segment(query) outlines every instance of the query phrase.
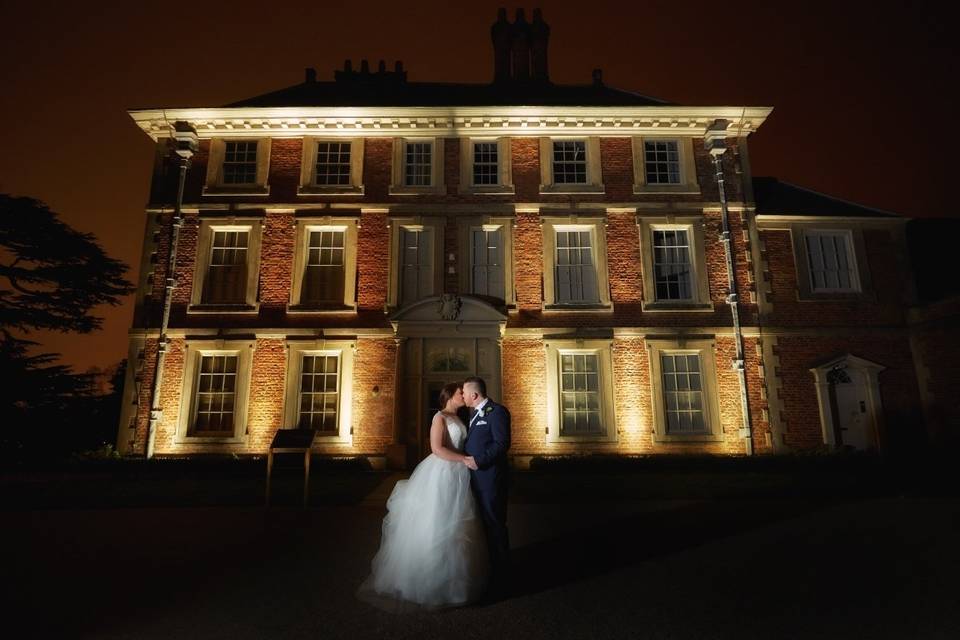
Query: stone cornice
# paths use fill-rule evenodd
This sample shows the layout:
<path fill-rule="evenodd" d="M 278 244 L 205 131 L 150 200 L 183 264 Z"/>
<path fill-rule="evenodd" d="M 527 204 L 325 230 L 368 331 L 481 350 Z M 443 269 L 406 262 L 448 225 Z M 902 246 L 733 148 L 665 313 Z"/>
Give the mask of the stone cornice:
<path fill-rule="evenodd" d="M 318 107 L 141 109 L 128 112 L 138 126 L 154 139 L 170 136 L 175 121 L 186 121 L 195 127 L 200 138 L 295 137 L 314 135 L 338 137 L 448 136 L 588 136 L 669 135 L 702 136 L 717 119 L 728 120 L 727 132 L 731 136 L 748 135 L 759 128 L 772 111 L 771 107 L 695 107 L 673 106 L 623 107 L 414 107 L 398 108 Z"/>

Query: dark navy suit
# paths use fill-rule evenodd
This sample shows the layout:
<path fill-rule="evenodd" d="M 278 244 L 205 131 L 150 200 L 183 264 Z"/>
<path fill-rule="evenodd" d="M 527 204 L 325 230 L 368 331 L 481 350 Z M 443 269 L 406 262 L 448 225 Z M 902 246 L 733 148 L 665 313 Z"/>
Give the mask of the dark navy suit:
<path fill-rule="evenodd" d="M 507 567 L 509 548 L 508 531 L 506 525 L 509 472 L 507 454 L 511 440 L 511 418 L 506 408 L 488 399 L 470 425 L 464 448 L 466 454 L 473 457 L 479 469 L 471 472 L 471 483 L 485 526 L 493 573 L 491 586 L 497 588 L 502 585 L 495 584 L 504 578 Z"/>

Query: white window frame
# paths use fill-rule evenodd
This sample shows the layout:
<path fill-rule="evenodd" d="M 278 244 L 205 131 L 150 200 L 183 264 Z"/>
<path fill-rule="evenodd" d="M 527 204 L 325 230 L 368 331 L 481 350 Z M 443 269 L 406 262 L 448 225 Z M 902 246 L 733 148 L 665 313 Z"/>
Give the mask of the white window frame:
<path fill-rule="evenodd" d="M 604 194 L 605 190 L 602 180 L 601 157 L 600 141 L 599 137 L 570 136 L 540 137 L 540 159 L 541 181 L 539 190 L 541 194 Z M 553 162 L 554 142 L 580 141 L 585 143 L 586 157 L 586 184 L 555 184 L 553 173 Z"/>
<path fill-rule="evenodd" d="M 270 187 L 268 183 L 271 151 L 271 138 L 242 137 L 232 138 L 227 139 L 223 138 L 214 138 L 210 140 L 206 174 L 202 195 L 207 196 L 227 196 L 231 195 L 254 196 L 266 196 L 270 194 Z M 257 162 L 256 179 L 254 183 L 241 185 L 225 184 L 223 172 L 227 142 L 257 142 Z"/>
<path fill-rule="evenodd" d="M 647 338 L 646 343 L 649 359 L 652 403 L 653 411 L 653 441 L 657 443 L 686 442 L 718 442 L 724 440 L 719 403 L 715 354 L 715 344 L 713 340 L 651 339 Z M 661 354 L 698 355 L 700 360 L 703 401 L 704 420 L 709 432 L 702 434 L 668 434 L 667 429 L 661 360 Z"/>
<path fill-rule="evenodd" d="M 443 289 L 444 264 L 443 257 L 444 231 L 444 219 L 437 217 L 418 217 L 391 218 L 390 222 L 389 277 L 387 303 L 388 309 L 396 309 L 400 303 L 400 279 L 401 275 L 399 261 L 402 254 L 401 246 L 402 230 L 423 230 L 429 228 L 433 234 L 434 244 L 432 248 L 433 264 L 433 272 L 432 276 L 433 290 L 430 296 L 425 297 L 437 296 Z"/>
<path fill-rule="evenodd" d="M 606 227 L 606 218 L 585 218 L 572 216 L 565 218 L 542 218 L 543 254 L 544 309 L 569 311 L 584 310 L 595 312 L 599 310 L 612 310 L 612 303 L 610 295 L 607 258 Z M 556 231 L 589 231 L 591 235 L 591 243 L 594 253 L 599 301 L 595 303 L 561 303 L 556 300 L 555 277 L 556 241 Z"/>
<path fill-rule="evenodd" d="M 473 295 L 472 278 L 472 235 L 474 231 L 501 229 L 503 242 L 504 294 L 504 301 L 507 307 L 512 307 L 516 304 L 513 278 L 514 264 L 513 247 L 513 218 L 503 217 L 474 216 L 458 218 L 458 238 L 459 246 L 463 248 L 459 253 L 458 267 L 460 275 L 459 279 L 460 291 Z"/>
<path fill-rule="evenodd" d="M 814 224 L 792 223 L 789 226 L 793 248 L 798 301 L 835 300 L 854 300 L 871 301 L 875 300 L 871 275 L 867 265 L 865 242 L 862 229 L 847 223 L 839 223 L 831 224 L 826 221 Z M 827 233 L 832 235 L 843 234 L 847 239 L 847 247 L 850 252 L 849 257 L 852 262 L 856 289 L 827 289 L 813 290 L 806 238 L 808 234 Z"/>
<path fill-rule="evenodd" d="M 809 229 L 804 231 L 803 239 L 806 258 L 805 269 L 811 293 L 816 294 L 828 294 L 839 293 L 843 294 L 854 293 L 860 293 L 861 289 L 858 272 L 856 253 L 853 242 L 852 232 L 848 229 L 839 230 L 821 229 Z M 844 245 L 844 249 L 850 265 L 850 287 L 817 287 L 814 282 L 813 266 L 811 262 L 809 243 L 811 238 L 822 238 L 825 237 L 842 238 Z"/>
<path fill-rule="evenodd" d="M 303 313 L 314 314 L 354 312 L 357 308 L 356 296 L 358 229 L 358 220 L 354 218 L 341 218 L 325 217 L 323 218 L 305 218 L 296 220 L 294 267 L 288 312 L 296 314 Z M 300 300 L 305 273 L 310 235 L 312 231 L 342 231 L 344 235 L 344 295 L 341 308 L 315 308 L 302 306 Z"/>
<path fill-rule="evenodd" d="M 444 139 L 439 137 L 407 137 L 393 139 L 393 147 L 391 171 L 392 177 L 389 195 L 408 195 L 427 194 L 442 195 L 446 193 L 446 188 L 444 182 Z M 431 184 L 411 186 L 405 185 L 406 167 L 406 148 L 408 143 L 426 143 L 431 145 Z"/>
<path fill-rule="evenodd" d="M 612 368 L 611 340 L 579 340 L 547 339 L 545 343 L 547 380 L 546 390 L 547 412 L 546 439 L 548 443 L 616 443 L 617 435 Z M 569 354 L 589 354 L 598 356 L 599 385 L 601 396 L 601 423 L 603 427 L 603 433 L 580 435 L 561 435 L 561 376 L 560 357 Z"/>
<path fill-rule="evenodd" d="M 512 195 L 516 192 L 512 180 L 512 170 L 510 137 L 466 137 L 460 139 L 460 175 L 459 192 L 464 193 L 494 195 Z M 497 143 L 499 183 L 494 185 L 480 185 L 474 184 L 474 143 Z"/>
<path fill-rule="evenodd" d="M 315 444 L 338 445 L 353 445 L 352 427 L 353 385 L 354 358 L 356 343 L 350 340 L 320 340 L 287 341 L 287 366 L 283 413 L 284 419 L 283 428 L 292 429 L 297 428 L 299 416 L 299 398 L 303 355 L 336 355 L 339 359 L 339 371 L 338 432 L 334 434 L 317 433 Z"/>
<path fill-rule="evenodd" d="M 248 405 L 250 388 L 251 368 L 255 343 L 247 341 L 209 341 L 186 341 L 184 345 L 184 373 L 182 383 L 180 409 L 176 430 L 173 438 L 174 444 L 247 444 Z M 224 436 L 210 436 L 194 435 L 193 426 L 196 416 L 198 400 L 197 395 L 201 361 L 203 356 L 216 356 L 218 355 L 234 355 L 238 357 L 234 409 L 235 420 L 233 434 Z"/>
<path fill-rule="evenodd" d="M 705 255 L 704 221 L 701 215 L 654 218 L 640 217 L 638 220 L 642 266 L 643 301 L 642 306 L 643 311 L 698 311 L 711 312 L 715 309 L 709 293 L 709 277 Z M 656 295 L 653 241 L 653 232 L 660 230 L 686 230 L 688 239 L 691 262 L 691 288 L 692 298 L 687 300 L 657 300 Z"/>
<path fill-rule="evenodd" d="M 692 137 L 664 136 L 633 136 L 632 141 L 634 179 L 633 190 L 634 194 L 657 193 L 677 193 L 700 194 L 700 188 L 697 176 L 696 163 Z M 656 142 L 676 142 L 680 161 L 680 184 L 648 183 L 646 179 L 645 141 Z"/>
<path fill-rule="evenodd" d="M 297 193 L 298 196 L 322 195 L 364 195 L 364 187 L 362 179 L 364 154 L 364 141 L 360 138 L 326 137 L 316 137 L 311 136 L 303 138 L 303 146 L 300 182 Z M 316 157 L 319 143 L 345 143 L 350 145 L 350 178 L 348 185 L 320 185 L 316 183 Z"/>
<path fill-rule="evenodd" d="M 188 313 L 256 313 L 260 309 L 257 297 L 261 251 L 261 223 L 260 219 L 243 222 L 234 220 L 229 223 L 222 223 L 216 219 L 200 219 L 197 237 L 197 247 L 190 307 L 188 307 Z M 247 278 L 245 302 L 234 305 L 208 305 L 203 303 L 203 291 L 210 264 L 213 236 L 216 231 L 246 231 L 248 235 L 247 256 Z"/>

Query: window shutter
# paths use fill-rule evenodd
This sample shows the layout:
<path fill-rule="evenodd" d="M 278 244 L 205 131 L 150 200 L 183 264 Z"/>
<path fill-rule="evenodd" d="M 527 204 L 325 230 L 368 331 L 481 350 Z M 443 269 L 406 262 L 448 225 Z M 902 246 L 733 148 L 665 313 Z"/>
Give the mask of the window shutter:
<path fill-rule="evenodd" d="M 432 260 L 433 234 L 432 229 L 424 229 L 420 234 L 420 243 L 418 277 L 418 298 L 429 296 L 433 294 L 433 277 Z"/>

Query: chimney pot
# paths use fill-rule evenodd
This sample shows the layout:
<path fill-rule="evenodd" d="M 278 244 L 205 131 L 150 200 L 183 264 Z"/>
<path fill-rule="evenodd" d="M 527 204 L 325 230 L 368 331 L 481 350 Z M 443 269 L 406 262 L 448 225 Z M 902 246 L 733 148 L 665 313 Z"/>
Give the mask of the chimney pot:
<path fill-rule="evenodd" d="M 352 60 L 348 59 L 346 59 L 344 63 L 344 71 L 348 73 L 352 71 Z"/>
<path fill-rule="evenodd" d="M 399 60 L 395 62 L 395 72 L 398 73 L 402 73 L 403 71 L 403 62 Z"/>
<path fill-rule="evenodd" d="M 316 82 L 316 70 L 313 68 L 305 68 L 305 81 L 308 83 L 312 83 Z"/>
<path fill-rule="evenodd" d="M 603 86 L 602 75 L 602 69 L 597 68 L 592 71 L 592 78 L 594 86 Z"/>
<path fill-rule="evenodd" d="M 362 58 L 361 63 L 361 68 L 360 72 L 363 74 L 369 74 L 369 65 L 368 60 Z"/>
<path fill-rule="evenodd" d="M 382 74 L 386 72 L 386 65 L 385 61 L 381 59 L 378 64 L 378 72 Z"/>

